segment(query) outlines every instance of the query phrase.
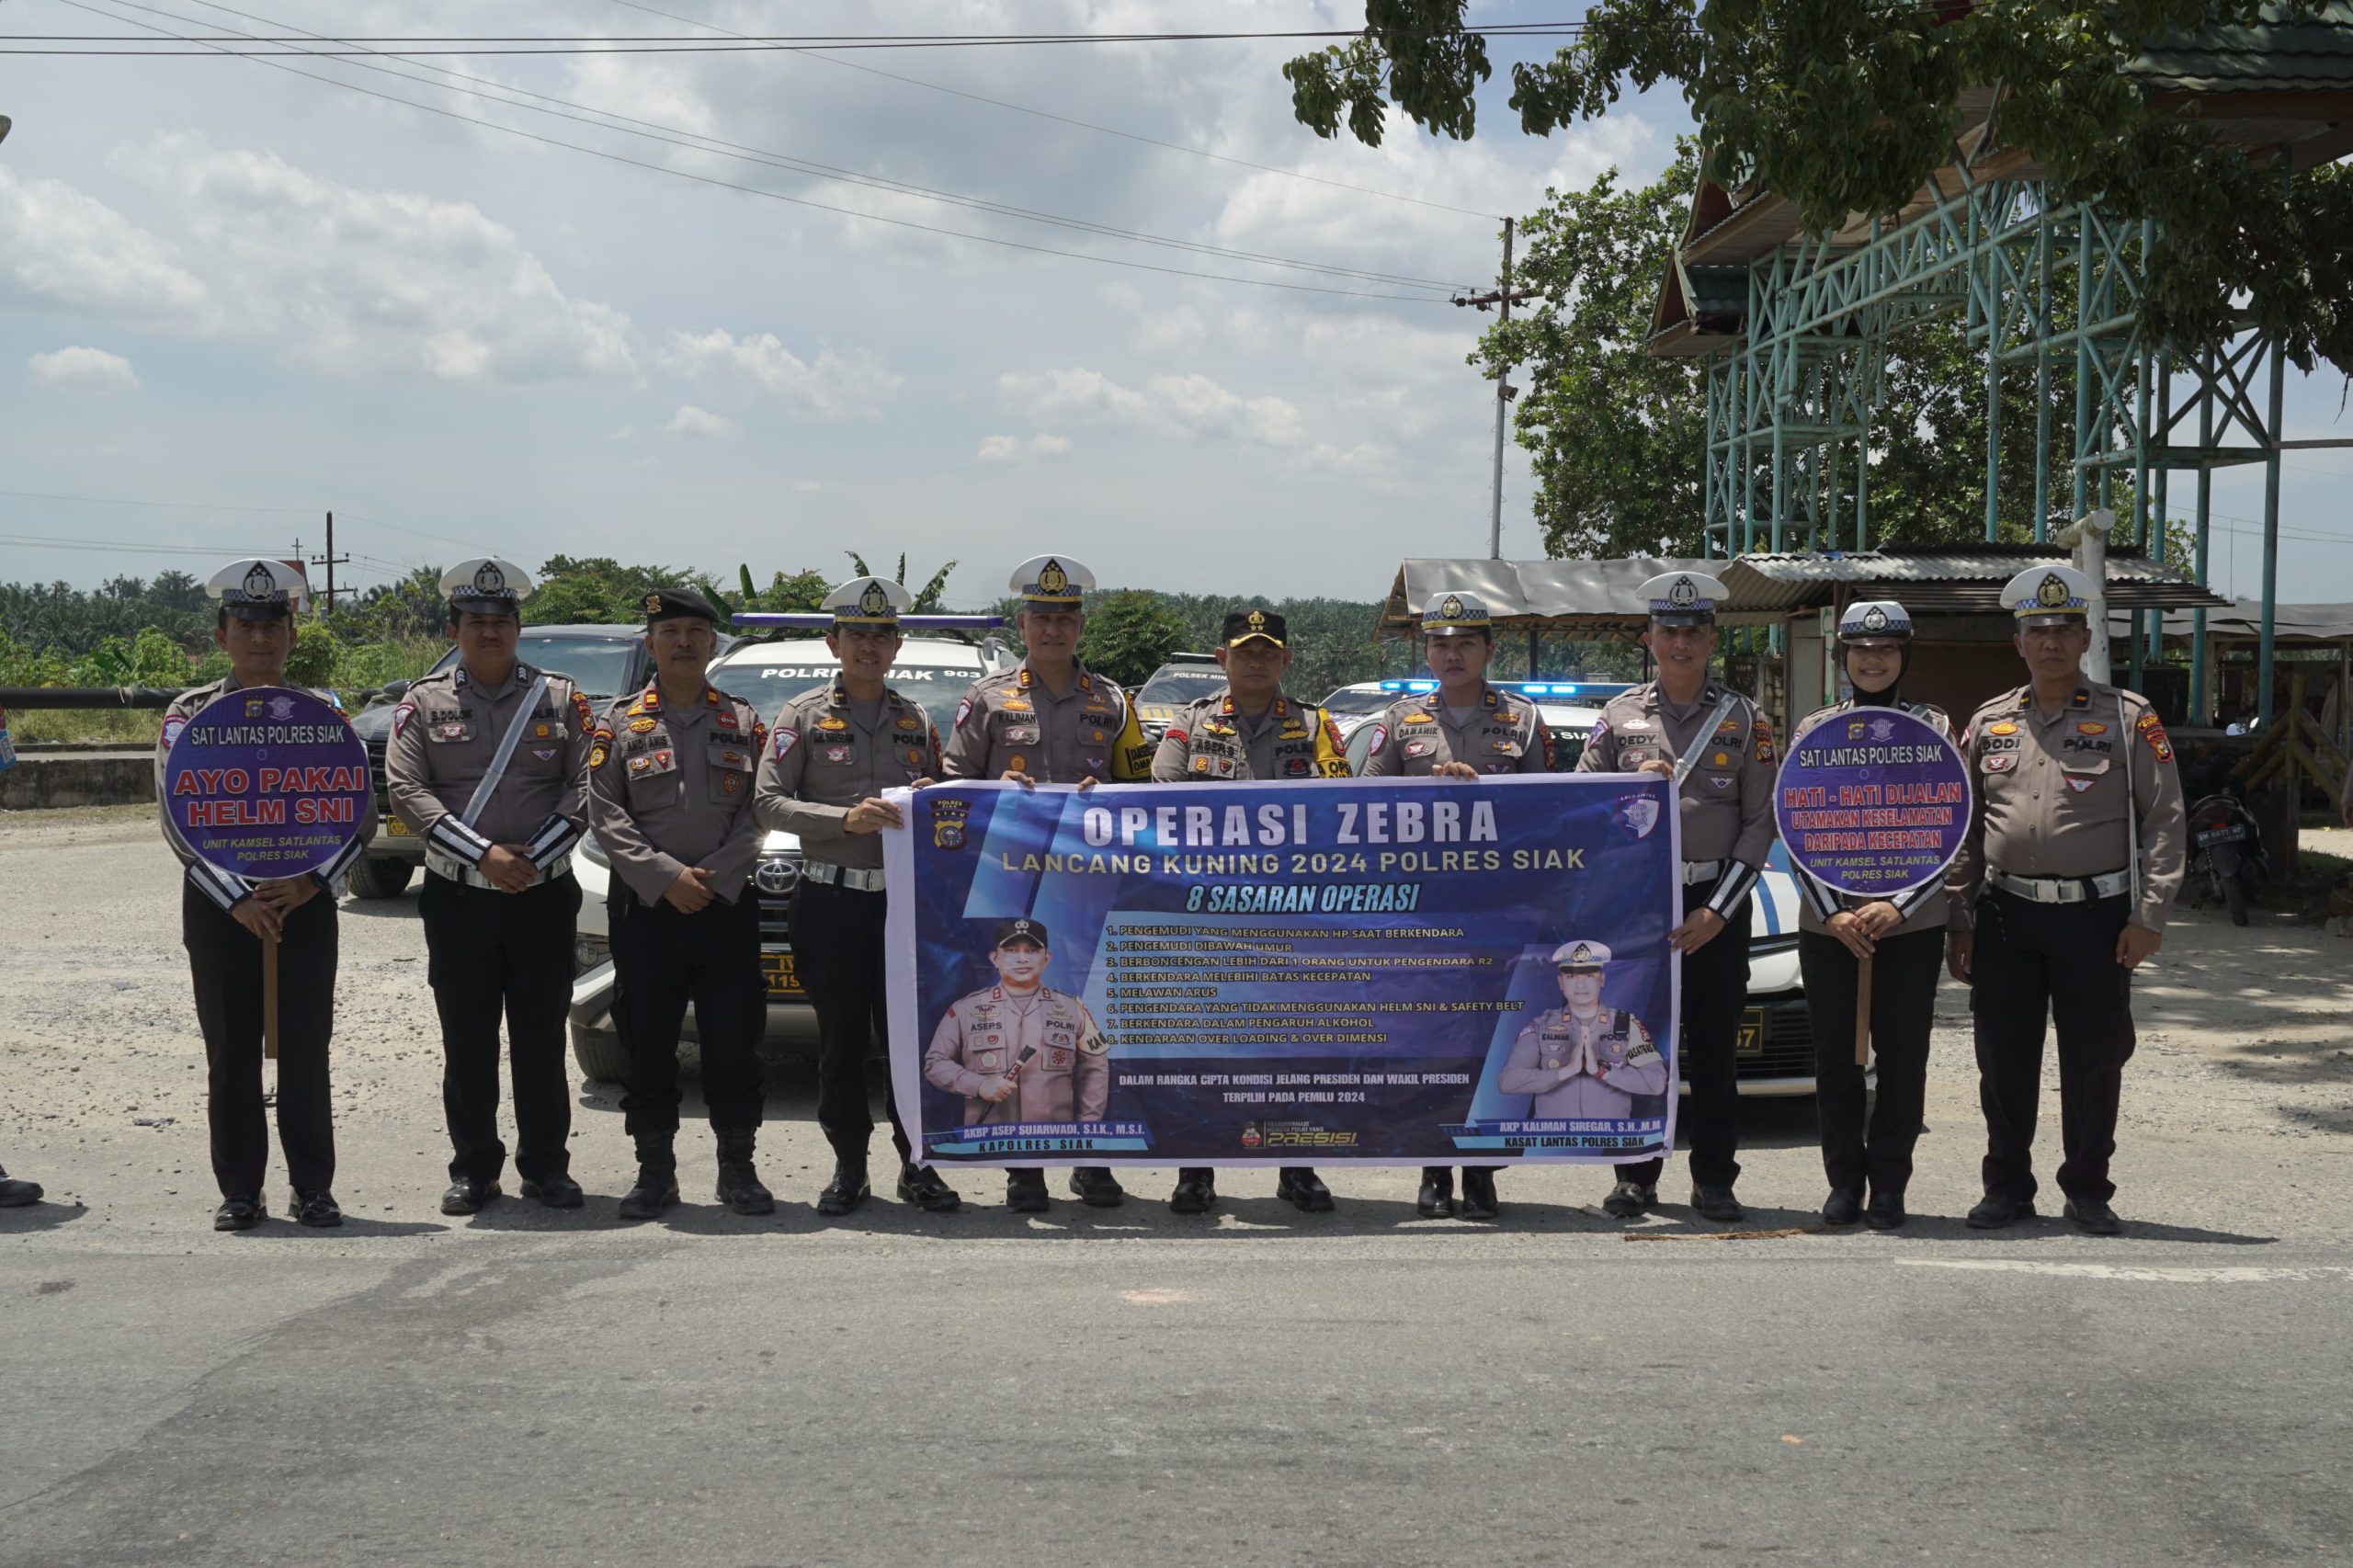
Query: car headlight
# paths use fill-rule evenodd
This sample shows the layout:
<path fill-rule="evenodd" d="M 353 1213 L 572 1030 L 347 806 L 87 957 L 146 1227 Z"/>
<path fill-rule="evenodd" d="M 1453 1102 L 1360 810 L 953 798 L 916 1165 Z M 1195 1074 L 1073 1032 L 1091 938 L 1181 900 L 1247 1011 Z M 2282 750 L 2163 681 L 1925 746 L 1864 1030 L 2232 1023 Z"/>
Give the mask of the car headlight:
<path fill-rule="evenodd" d="M 599 841 L 592 832 L 583 835 L 579 842 L 579 849 L 584 858 L 597 867 L 609 869 L 610 862 Z"/>

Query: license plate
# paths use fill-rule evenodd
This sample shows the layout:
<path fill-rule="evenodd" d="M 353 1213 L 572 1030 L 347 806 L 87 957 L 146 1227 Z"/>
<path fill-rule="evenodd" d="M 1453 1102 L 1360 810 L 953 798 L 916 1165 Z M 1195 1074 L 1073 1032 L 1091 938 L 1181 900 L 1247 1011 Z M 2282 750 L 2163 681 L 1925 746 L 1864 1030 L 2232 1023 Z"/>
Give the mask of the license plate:
<path fill-rule="evenodd" d="M 2241 840 L 2245 835 L 2245 829 L 2239 825 L 2203 831 L 2197 835 L 2197 843 L 2202 846 L 2221 842 Z"/>
<path fill-rule="evenodd" d="M 1765 1009 L 1758 1007 L 1745 1009 L 1736 1035 L 1736 1055 L 1760 1055 L 1765 1048 L 1767 1028 Z"/>
<path fill-rule="evenodd" d="M 790 953 L 764 953 L 761 960 L 767 994 L 773 997 L 783 996 L 799 997 L 806 994 L 798 981 L 793 955 Z"/>
<path fill-rule="evenodd" d="M 389 836 L 412 836 L 409 829 L 404 822 L 396 816 L 388 816 L 383 819 L 386 832 Z"/>

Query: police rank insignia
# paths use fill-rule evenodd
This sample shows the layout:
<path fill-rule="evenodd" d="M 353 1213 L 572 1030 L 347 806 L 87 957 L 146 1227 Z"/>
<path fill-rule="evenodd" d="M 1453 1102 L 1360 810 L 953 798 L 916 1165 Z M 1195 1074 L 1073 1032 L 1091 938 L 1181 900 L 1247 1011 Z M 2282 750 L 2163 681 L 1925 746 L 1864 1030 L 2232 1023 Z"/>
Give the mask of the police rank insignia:
<path fill-rule="evenodd" d="M 902 715 L 895 722 L 896 727 L 904 731 L 918 731 L 921 727 L 921 721 L 911 715 Z"/>
<path fill-rule="evenodd" d="M 661 594 L 649 592 L 643 598 L 642 607 L 644 613 L 650 616 L 655 614 L 661 609 L 663 602 Z"/>
<path fill-rule="evenodd" d="M 655 729 L 657 722 L 651 717 L 642 717 L 631 721 L 628 727 L 632 733 L 649 733 Z"/>
<path fill-rule="evenodd" d="M 2093 721 L 2083 721 L 2076 723 L 2075 729 L 2078 733 L 2088 735 L 2098 735 L 2107 733 L 2109 726 L 2103 722 Z"/>
<path fill-rule="evenodd" d="M 2019 728 L 2016 723 L 2005 721 L 1995 722 L 1987 726 L 1986 734 L 2005 736 L 2019 733 Z"/>
<path fill-rule="evenodd" d="M 966 822 L 971 803 L 959 800 L 943 800 L 931 802 L 935 847 L 952 851 L 963 847 L 966 841 Z"/>

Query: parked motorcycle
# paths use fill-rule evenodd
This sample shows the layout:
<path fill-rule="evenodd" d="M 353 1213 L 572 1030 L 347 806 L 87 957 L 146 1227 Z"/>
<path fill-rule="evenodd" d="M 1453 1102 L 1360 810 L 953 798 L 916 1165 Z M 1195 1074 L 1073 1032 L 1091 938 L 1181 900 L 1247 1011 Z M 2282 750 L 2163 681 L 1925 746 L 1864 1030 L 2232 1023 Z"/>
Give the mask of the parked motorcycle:
<path fill-rule="evenodd" d="M 2268 862 L 2255 817 L 2247 806 L 2234 794 L 2220 791 L 2202 797 L 2188 808 L 2188 818 L 2193 849 L 2188 878 L 2194 905 L 2218 901 L 2226 903 L 2234 925 L 2247 926 L 2249 899 L 2268 877 Z"/>

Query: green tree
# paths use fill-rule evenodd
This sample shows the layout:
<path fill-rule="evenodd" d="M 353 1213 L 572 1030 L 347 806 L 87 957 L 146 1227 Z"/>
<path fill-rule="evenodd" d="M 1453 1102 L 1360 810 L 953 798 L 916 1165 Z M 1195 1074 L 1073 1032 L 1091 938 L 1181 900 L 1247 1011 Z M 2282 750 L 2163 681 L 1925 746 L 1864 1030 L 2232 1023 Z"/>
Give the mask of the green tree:
<path fill-rule="evenodd" d="M 525 624 L 616 624 L 642 619 L 642 602 L 647 593 L 664 587 L 688 584 L 722 604 L 719 588 L 706 574 L 659 565 L 624 565 L 612 558 L 575 558 L 556 554 L 542 563 L 538 585 L 521 608 Z"/>
<path fill-rule="evenodd" d="M 1526 244 L 1513 281 L 1539 292 L 1528 314 L 1489 329 L 1472 359 L 1495 376 L 1508 363 L 1527 367 L 1527 389 L 1516 405 L 1515 436 L 1531 456 L 1537 488 L 1532 506 L 1549 554 L 1559 558 L 1702 554 L 1705 370 L 1694 358 L 1644 353 L 1657 281 L 1664 275 L 1698 176 L 1697 144 L 1685 138 L 1665 174 L 1646 188 L 1622 189 L 1613 168 L 1582 192 L 1548 191 L 1544 207 L 1523 221 Z M 1871 424 L 1870 543 L 1960 544 L 1983 539 L 1984 421 L 1983 363 L 1957 313 L 1918 324 L 1891 344 Z M 2037 504 L 2032 462 L 2005 463 L 1998 499 L 2003 538 L 2029 540 Z M 2003 426 L 2013 432 L 2035 428 L 2033 378 L 2019 373 L 2004 379 Z M 2073 364 L 2056 366 L 2051 391 L 2054 430 L 2073 426 Z M 1852 463 L 1841 476 L 1841 528 L 1854 514 Z"/>
<path fill-rule="evenodd" d="M 1516 64 L 1510 102 L 1529 134 L 1601 116 L 1626 89 L 1678 85 L 1709 143 L 1709 176 L 1730 187 L 1756 181 L 1798 206 L 1809 232 L 1830 233 L 1854 214 L 1893 215 L 1950 155 L 1967 92 L 1994 88 L 1998 141 L 2034 158 L 2059 200 L 2097 200 L 2128 220 L 2156 219 L 2165 241 L 2149 259 L 2143 317 L 2158 336 L 2195 352 L 2236 333 L 2242 307 L 2306 371 L 2323 359 L 2353 375 L 2353 167 L 2342 162 L 2283 172 L 2270 153 L 2228 143 L 2191 108 L 2156 94 L 2150 51 L 2212 28 L 2313 22 L 2339 39 L 2353 18 L 2345 0 L 1593 0 L 1575 41 L 1550 61 Z M 1461 139 L 1473 134 L 1472 94 L 1492 74 L 1483 39 L 1465 28 L 1466 0 L 1367 0 L 1363 36 L 1286 63 L 1296 118 L 1325 138 L 1346 125 L 1358 140 L 1377 144 L 1389 104 L 1428 130 Z"/>
<path fill-rule="evenodd" d="M 946 583 L 960 562 L 951 559 L 935 573 L 920 589 L 909 589 L 914 598 L 909 613 L 932 613 L 940 611 Z M 859 576 L 878 575 L 868 565 L 860 553 L 853 550 L 847 551 Z M 898 556 L 896 574 L 891 580 L 907 585 L 905 554 Z"/>
<path fill-rule="evenodd" d="M 1119 589 L 1095 595 L 1086 607 L 1086 625 L 1078 653 L 1084 665 L 1131 688 L 1148 678 L 1172 651 L 1183 645 L 1190 631 L 1188 621 L 1164 602 L 1162 597 L 1147 590 Z"/>
<path fill-rule="evenodd" d="M 758 589 L 748 565 L 739 565 L 739 583 L 745 608 L 775 613 L 812 613 L 820 609 L 830 586 L 824 575 L 806 567 L 790 575 L 779 570 L 774 573 L 768 588 Z"/>

